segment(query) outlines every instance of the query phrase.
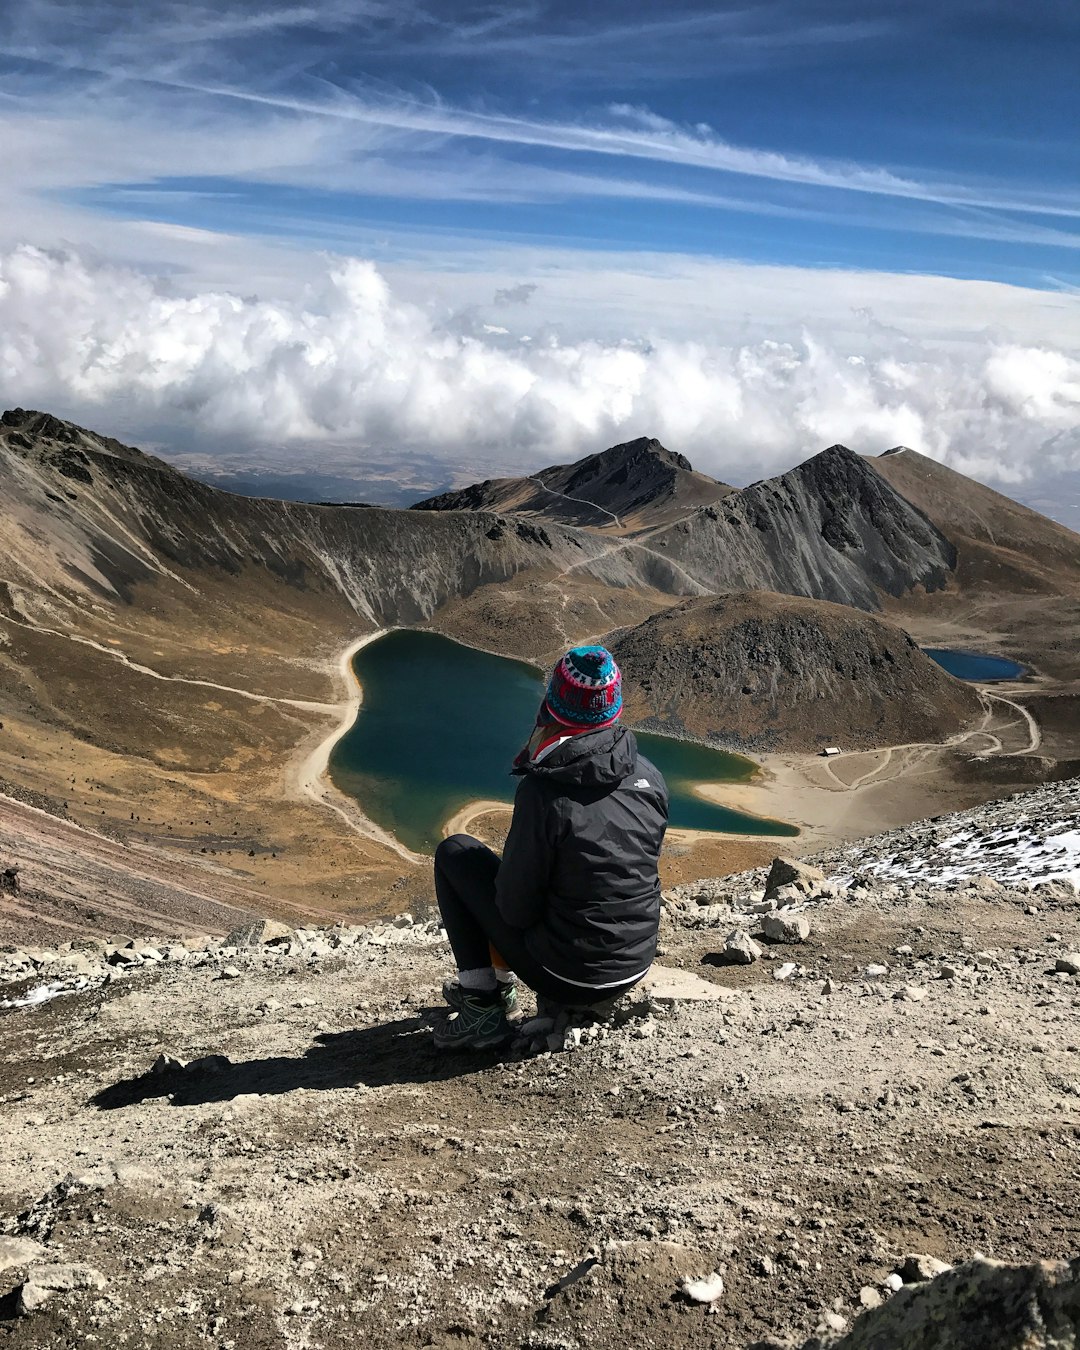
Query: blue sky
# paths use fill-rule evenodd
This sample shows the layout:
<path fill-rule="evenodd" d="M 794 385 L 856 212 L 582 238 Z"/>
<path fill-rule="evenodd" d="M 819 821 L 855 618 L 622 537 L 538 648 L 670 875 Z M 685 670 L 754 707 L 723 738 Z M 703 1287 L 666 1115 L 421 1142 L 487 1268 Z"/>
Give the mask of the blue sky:
<path fill-rule="evenodd" d="M 842 265 L 1047 284 L 1079 281 L 1080 211 L 1080 7 L 1070 3 L 851 3 L 635 4 L 393 4 L 313 0 L 267 6 L 10 0 L 0 21 L 0 56 L 8 124 L 81 118 L 99 137 L 134 138 L 129 148 L 73 145 L 70 173 L 46 185 L 53 197 L 104 213 L 320 243 L 397 230 L 591 248 L 663 250 L 807 265 Z"/>
<path fill-rule="evenodd" d="M 807 366 L 807 331 L 835 345 L 837 361 L 894 361 L 915 343 L 964 344 L 1042 346 L 1066 360 L 1032 405 L 1009 385 L 1014 413 L 1038 417 L 1062 469 L 1072 450 L 1080 275 L 1080 5 L 989 0 L 705 4 L 415 3 L 411 0 L 301 0 L 273 5 L 48 0 L 8 0 L 0 13 L 0 119 L 9 185 L 0 207 L 0 245 L 74 254 L 105 290 L 102 267 L 120 266 L 154 278 L 155 294 L 231 290 L 245 302 L 292 304 L 285 326 L 305 327 L 300 310 L 340 256 L 374 261 L 393 289 L 394 304 L 422 306 L 442 336 L 488 344 L 493 367 L 521 342 L 656 344 L 660 340 L 718 343 L 737 368 L 734 343 L 793 342 Z M 948 415 L 967 430 L 923 436 L 928 452 L 976 461 L 978 434 L 965 419 L 971 388 Z M 115 386 L 82 366 L 44 386 L 74 404 Z M 584 446 L 621 424 L 617 401 L 579 419 L 570 447 Z M 846 413 L 847 395 L 823 404 L 822 417 L 840 408 L 840 433 L 888 437 L 888 422 Z M 281 435 L 317 435 L 326 417 L 304 406 Z M 164 306 L 154 338 L 177 355 L 172 313 Z M 518 410 L 499 434 L 532 455 Z M 49 286 L 74 285 L 71 261 L 50 268 Z M 816 435 L 817 416 L 802 419 L 791 452 Z M 42 285 L 22 257 L 16 290 Z M 11 358 L 0 377 L 27 381 L 26 363 Z M 687 431 L 694 445 L 716 434 L 716 419 Z M 493 301 L 522 285 L 531 288 L 517 306 Z M 918 410 L 923 419 L 944 396 L 936 389 Z M 1005 475 L 1006 437 L 992 460 Z M 339 417 L 326 434 L 354 434 Z M 919 426 L 897 415 L 897 436 Z M 56 292 L 60 323 L 71 309 Z"/>

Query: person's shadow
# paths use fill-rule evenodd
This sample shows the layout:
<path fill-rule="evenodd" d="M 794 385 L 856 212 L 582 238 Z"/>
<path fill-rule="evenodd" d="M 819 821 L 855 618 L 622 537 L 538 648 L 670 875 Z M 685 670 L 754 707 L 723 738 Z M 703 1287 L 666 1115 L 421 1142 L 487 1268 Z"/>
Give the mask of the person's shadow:
<path fill-rule="evenodd" d="M 503 1056 L 501 1051 L 442 1053 L 433 1044 L 429 1020 L 420 1016 L 360 1029 L 317 1035 L 314 1045 L 298 1058 L 278 1056 L 233 1063 L 218 1055 L 160 1072 L 153 1071 L 109 1085 L 89 1100 L 102 1111 L 126 1107 L 151 1098 L 168 1097 L 174 1106 L 189 1106 L 230 1100 L 244 1094 L 277 1095 L 299 1090 L 332 1090 L 358 1086 L 377 1087 L 392 1084 L 441 1082 L 489 1068 Z"/>

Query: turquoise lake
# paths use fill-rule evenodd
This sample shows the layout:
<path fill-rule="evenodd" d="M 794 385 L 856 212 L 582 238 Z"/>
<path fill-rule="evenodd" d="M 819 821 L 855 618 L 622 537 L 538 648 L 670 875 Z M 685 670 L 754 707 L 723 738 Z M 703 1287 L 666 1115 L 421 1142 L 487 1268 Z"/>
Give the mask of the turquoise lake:
<path fill-rule="evenodd" d="M 363 704 L 351 729 L 339 740 L 329 760 L 333 784 L 357 800 L 366 815 L 415 852 L 431 853 L 442 837 L 444 824 L 462 807 L 479 799 L 511 803 L 518 780 L 509 773 L 511 762 L 529 734 L 544 687 L 541 674 L 534 666 L 471 649 L 434 633 L 399 630 L 363 647 L 352 662 L 363 692 Z M 798 831 L 786 823 L 758 818 L 712 804 L 692 791 L 695 783 L 746 783 L 756 770 L 751 760 L 691 742 L 636 732 L 642 752 L 660 768 L 670 788 L 672 827 L 767 836 L 794 836 Z"/>
<path fill-rule="evenodd" d="M 925 653 L 944 669 L 955 677 L 966 681 L 984 683 L 1021 678 L 1028 673 L 1027 668 L 1007 658 L 968 652 L 962 650 L 926 648 Z"/>

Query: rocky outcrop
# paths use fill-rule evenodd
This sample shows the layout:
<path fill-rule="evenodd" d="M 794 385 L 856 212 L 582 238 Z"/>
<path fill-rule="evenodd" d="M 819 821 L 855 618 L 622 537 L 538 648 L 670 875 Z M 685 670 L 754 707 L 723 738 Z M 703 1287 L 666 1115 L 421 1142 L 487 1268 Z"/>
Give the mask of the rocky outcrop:
<path fill-rule="evenodd" d="M 646 728 L 690 735 L 739 748 L 813 750 L 838 743 L 847 749 L 922 741 L 941 741 L 979 714 L 982 705 L 975 690 L 950 676 L 927 657 L 904 631 L 878 617 L 829 603 L 760 592 L 746 592 L 683 602 L 614 637 L 610 643 L 623 671 L 628 714 Z"/>

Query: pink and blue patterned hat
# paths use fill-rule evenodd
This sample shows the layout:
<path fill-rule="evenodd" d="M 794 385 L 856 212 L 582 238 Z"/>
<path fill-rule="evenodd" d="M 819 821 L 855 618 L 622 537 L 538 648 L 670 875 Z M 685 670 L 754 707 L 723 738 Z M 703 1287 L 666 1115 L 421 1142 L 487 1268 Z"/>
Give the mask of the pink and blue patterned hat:
<path fill-rule="evenodd" d="M 588 727 L 593 729 L 609 725 L 620 716 L 623 704 L 620 671 L 610 652 L 602 646 L 583 646 L 571 649 L 557 662 L 548 685 L 545 699 L 546 707 L 556 721 L 573 728 Z"/>

